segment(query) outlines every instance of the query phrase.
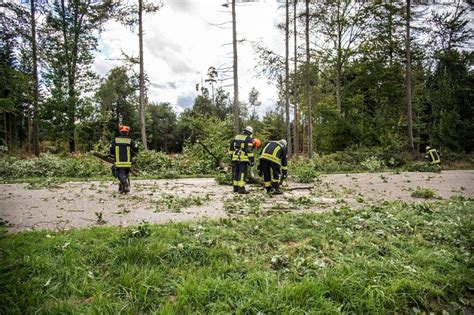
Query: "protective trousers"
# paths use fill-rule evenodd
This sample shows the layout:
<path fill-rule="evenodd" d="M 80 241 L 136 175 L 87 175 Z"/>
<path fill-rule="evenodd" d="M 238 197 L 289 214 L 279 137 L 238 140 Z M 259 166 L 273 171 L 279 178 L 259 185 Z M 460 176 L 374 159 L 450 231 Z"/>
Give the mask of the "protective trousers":
<path fill-rule="evenodd" d="M 119 192 L 129 192 L 130 183 L 129 176 L 130 172 L 130 168 L 117 168 L 117 176 L 120 182 L 119 185 Z"/>
<path fill-rule="evenodd" d="M 233 183 L 234 187 L 244 187 L 247 180 L 247 175 L 249 164 L 249 162 L 242 162 L 236 161 L 232 163 L 233 177 Z"/>
<path fill-rule="evenodd" d="M 280 172 L 281 166 L 278 164 L 269 160 L 261 159 L 260 162 L 260 166 L 264 176 L 264 186 L 267 190 L 268 191 L 272 188 L 276 190 L 279 188 L 280 181 L 281 177 L 281 173 Z"/>

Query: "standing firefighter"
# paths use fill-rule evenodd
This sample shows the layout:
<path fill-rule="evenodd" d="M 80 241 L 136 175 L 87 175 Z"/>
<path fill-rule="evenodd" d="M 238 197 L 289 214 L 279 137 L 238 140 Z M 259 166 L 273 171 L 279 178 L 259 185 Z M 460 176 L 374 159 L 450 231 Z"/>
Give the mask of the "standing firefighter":
<path fill-rule="evenodd" d="M 252 139 L 253 129 L 251 126 L 247 126 L 241 134 L 235 136 L 235 138 L 231 141 L 229 150 L 229 154 L 231 158 L 232 162 L 233 182 L 233 191 L 241 194 L 245 194 L 249 193 L 245 190 L 245 185 L 247 178 L 247 174 L 250 167 L 254 165 L 253 138 Z"/>
<path fill-rule="evenodd" d="M 264 187 L 268 193 L 279 194 L 283 194 L 279 189 L 281 181 L 287 177 L 287 153 L 286 149 L 287 145 L 287 141 L 284 139 L 277 141 L 271 141 L 263 145 L 260 158 L 260 163 L 258 168 L 260 177 L 263 172 L 264 180 Z"/>
<path fill-rule="evenodd" d="M 121 126 L 119 130 L 120 132 L 120 136 L 115 138 L 111 145 L 110 150 L 110 155 L 114 158 L 115 162 L 113 167 L 114 171 L 114 175 L 119 179 L 119 192 L 125 194 L 130 191 L 130 183 L 129 176 L 133 158 L 138 151 L 134 141 L 129 137 L 130 127 L 126 126 Z"/>
<path fill-rule="evenodd" d="M 429 147 L 431 146 L 427 146 L 426 149 L 426 153 L 425 157 L 429 162 L 430 165 L 439 165 L 441 161 L 440 162 L 440 158 L 441 154 L 434 148 Z"/>

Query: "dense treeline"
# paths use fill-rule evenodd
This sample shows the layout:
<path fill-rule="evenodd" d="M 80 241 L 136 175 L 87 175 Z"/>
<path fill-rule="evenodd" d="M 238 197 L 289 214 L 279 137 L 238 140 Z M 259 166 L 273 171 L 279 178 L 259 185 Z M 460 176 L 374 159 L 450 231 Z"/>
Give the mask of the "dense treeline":
<path fill-rule="evenodd" d="M 339 0 L 324 0 L 295 3 L 292 23 L 285 23 L 295 37 L 295 55 L 288 58 L 296 65 L 285 81 L 285 63 L 282 57 L 260 46 L 256 48 L 260 55 L 262 73 L 275 80 L 280 92 L 280 98 L 272 111 L 259 118 L 256 113 L 260 104 L 258 91 L 254 89 L 240 101 L 240 125 L 252 124 L 261 139 L 286 137 L 288 133 L 285 109 L 286 97 L 295 111 L 291 121 L 293 146 L 298 154 L 307 153 L 310 141 L 315 152 L 328 153 L 355 146 L 392 148 L 397 151 L 407 150 L 406 67 L 406 3 L 400 1 L 367 3 Z M 110 141 L 120 124 L 131 125 L 133 138 L 141 139 L 139 98 L 140 76 L 136 73 L 133 59 L 124 61 L 124 65 L 110 70 L 104 78 L 99 78 L 91 70 L 98 34 L 109 19 L 127 20 L 121 3 L 106 1 L 93 4 L 81 1 L 53 1 L 48 5 L 33 2 L 32 7 L 2 3 L 0 39 L 0 140 L 4 148 L 33 152 L 34 132 L 33 123 L 37 118 L 42 151 L 86 151 L 97 149 Z M 428 144 L 458 152 L 471 153 L 474 145 L 473 122 L 474 91 L 473 52 L 463 49 L 474 36 L 468 21 L 469 7 L 460 2 L 437 9 L 415 3 L 412 8 L 411 69 L 414 148 L 419 152 Z M 178 115 L 172 104 L 147 102 L 144 113 L 148 149 L 172 153 L 204 144 L 217 156 L 224 154 L 228 140 L 233 133 L 232 99 L 228 91 L 212 86 L 212 91 L 203 87 L 191 108 Z M 32 42 L 37 42 L 40 77 L 39 102 L 35 107 L 35 87 Z M 308 121 L 312 121 L 312 139 L 308 139 Z M 309 55 L 306 57 L 305 38 L 309 38 Z M 34 11 L 39 17 L 32 23 L 31 16 Z M 31 36 L 35 22 L 38 36 Z M 210 73 L 210 82 L 217 73 Z M 308 112 L 308 98 L 312 105 Z"/>

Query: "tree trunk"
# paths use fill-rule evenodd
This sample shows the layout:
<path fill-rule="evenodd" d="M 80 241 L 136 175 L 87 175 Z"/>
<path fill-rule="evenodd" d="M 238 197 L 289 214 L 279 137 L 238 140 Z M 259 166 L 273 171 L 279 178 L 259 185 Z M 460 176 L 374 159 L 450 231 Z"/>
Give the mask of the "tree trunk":
<path fill-rule="evenodd" d="M 286 127 L 287 149 L 288 157 L 292 157 L 292 148 L 291 127 L 289 103 L 289 0 L 286 0 L 286 15 L 285 38 L 285 95 L 285 101 L 286 123 Z"/>
<path fill-rule="evenodd" d="M 238 64 L 237 43 L 236 20 L 236 10 L 235 6 L 236 0 L 232 0 L 232 20 L 233 42 L 233 66 L 234 88 L 234 131 L 236 134 L 240 133 L 240 124 L 239 120 L 240 115 L 239 114 L 240 110 L 238 84 Z"/>
<path fill-rule="evenodd" d="M 305 87 L 307 102 L 307 109 L 308 111 L 307 116 L 307 120 L 308 136 L 307 134 L 308 142 L 308 158 L 312 158 L 313 151 L 312 121 L 312 96 L 310 82 L 310 54 L 309 43 L 310 45 L 309 36 L 309 1 L 311 0 L 306 0 L 306 25 L 305 29 L 306 45 L 306 68 L 305 75 L 306 73 Z"/>
<path fill-rule="evenodd" d="M 340 113 L 342 114 L 342 88 L 341 83 L 342 61 L 342 27 L 339 14 L 339 2 L 337 2 L 338 3 L 337 20 L 337 46 L 336 69 L 336 78 L 335 82 L 336 86 L 336 99 L 337 107 Z"/>
<path fill-rule="evenodd" d="M 139 6 L 138 10 L 139 18 L 139 70 L 139 101 L 140 117 L 141 139 L 145 150 L 147 150 L 147 141 L 145 125 L 145 108 L 144 85 L 144 71 L 143 48 L 143 0 L 139 0 Z"/>
<path fill-rule="evenodd" d="M 410 40 L 411 42 L 410 34 L 411 4 L 411 0 L 407 0 L 406 5 L 406 59 L 406 72 L 405 76 L 406 92 L 406 100 L 407 120 L 407 124 L 408 148 L 411 154 L 414 154 L 413 129 L 412 106 L 411 83 L 411 55 Z"/>
<path fill-rule="evenodd" d="M 293 25 L 294 35 L 294 85 L 293 89 L 294 105 L 294 154 L 298 154 L 300 150 L 299 147 L 299 126 L 298 99 L 297 68 L 297 13 L 296 15 L 297 0 L 293 0 L 293 17 L 294 21 Z"/>
<path fill-rule="evenodd" d="M 37 57 L 36 29 L 35 10 L 35 0 L 31 0 L 31 34 L 33 70 L 33 107 L 33 145 L 35 157 L 40 155 L 39 138 L 39 110 L 38 106 L 39 100 L 39 87 Z"/>

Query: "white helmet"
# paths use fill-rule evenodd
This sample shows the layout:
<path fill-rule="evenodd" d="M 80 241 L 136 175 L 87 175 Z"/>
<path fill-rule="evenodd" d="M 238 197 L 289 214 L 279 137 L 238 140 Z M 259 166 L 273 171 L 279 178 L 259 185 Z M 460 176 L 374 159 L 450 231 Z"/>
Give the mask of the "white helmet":
<path fill-rule="evenodd" d="M 426 151 L 430 150 L 432 148 L 430 146 L 426 146 Z"/>
<path fill-rule="evenodd" d="M 247 127 L 243 130 L 248 132 L 252 134 L 253 134 L 253 128 L 251 126 L 247 126 Z"/>
<path fill-rule="evenodd" d="M 282 139 L 278 141 L 280 145 L 281 145 L 286 148 L 287 146 L 287 141 L 284 139 Z"/>

